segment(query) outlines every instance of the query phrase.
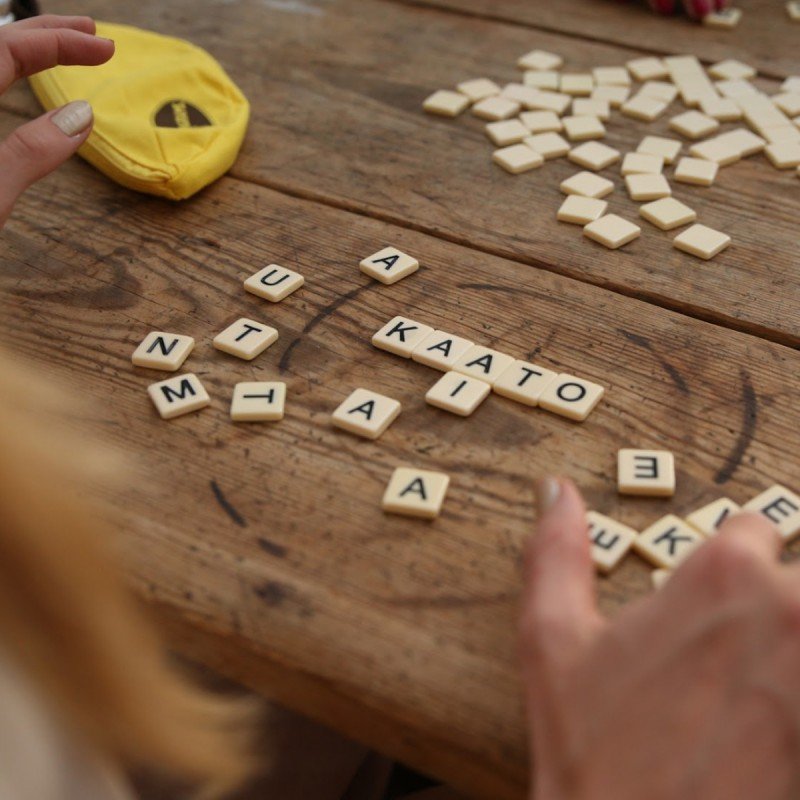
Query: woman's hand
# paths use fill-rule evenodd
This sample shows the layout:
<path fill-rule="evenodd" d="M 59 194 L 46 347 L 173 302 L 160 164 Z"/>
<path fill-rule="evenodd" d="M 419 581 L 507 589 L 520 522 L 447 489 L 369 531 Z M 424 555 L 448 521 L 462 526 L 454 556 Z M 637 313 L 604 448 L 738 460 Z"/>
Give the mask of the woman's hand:
<path fill-rule="evenodd" d="M 728 6 L 728 0 L 647 0 L 654 11 L 664 14 L 673 14 L 682 9 L 690 18 L 698 20 L 713 12 L 722 10 Z"/>
<path fill-rule="evenodd" d="M 4 224 L 19 196 L 33 183 L 48 174 L 64 162 L 85 142 L 91 131 L 93 119 L 91 106 L 86 101 L 75 101 L 61 108 L 47 113 L 19 128 L 0 144 L 0 227 Z M 95 36 L 95 24 L 91 19 L 83 17 L 40 16 L 0 27 L 0 95 L 16 80 L 59 64 L 91 66 L 106 63 L 114 54 L 114 42 Z"/>
<path fill-rule="evenodd" d="M 779 565 L 780 536 L 763 517 L 751 514 L 736 515 L 682 564 L 661 590 L 628 606 L 611 622 L 599 614 L 583 502 L 571 481 L 551 479 L 540 484 L 540 521 L 528 553 L 521 634 L 523 666 L 532 739 L 533 782 L 531 800 L 675 800 L 769 800 L 798 797 L 800 777 L 800 576 L 799 567 Z"/>

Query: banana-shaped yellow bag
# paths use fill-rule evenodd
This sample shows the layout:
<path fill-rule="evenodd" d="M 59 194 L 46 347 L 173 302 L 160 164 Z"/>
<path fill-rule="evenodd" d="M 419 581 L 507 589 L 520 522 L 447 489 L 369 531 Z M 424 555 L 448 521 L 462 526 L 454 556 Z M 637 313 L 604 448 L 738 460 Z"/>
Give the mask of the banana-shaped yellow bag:
<path fill-rule="evenodd" d="M 185 41 L 118 24 L 97 23 L 97 35 L 115 40 L 116 53 L 109 63 L 97 67 L 60 66 L 30 77 L 30 85 L 46 110 L 83 98 L 93 105 L 95 119 L 93 132 L 78 153 L 98 169 L 126 187 L 176 200 L 187 198 L 225 173 L 234 163 L 245 133 L 249 116 L 249 105 L 243 94 L 209 53 Z"/>

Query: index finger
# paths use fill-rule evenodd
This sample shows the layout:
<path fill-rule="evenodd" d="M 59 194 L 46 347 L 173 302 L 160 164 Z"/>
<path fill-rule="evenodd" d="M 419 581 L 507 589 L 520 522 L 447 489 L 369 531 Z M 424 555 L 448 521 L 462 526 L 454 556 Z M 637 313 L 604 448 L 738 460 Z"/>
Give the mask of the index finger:
<path fill-rule="evenodd" d="M 71 16 L 48 14 L 44 14 L 17 21 L 11 25 L 0 28 L 0 38 L 12 30 L 53 29 L 62 28 L 75 30 L 94 35 L 96 31 L 96 25 L 92 17 L 82 16 Z"/>

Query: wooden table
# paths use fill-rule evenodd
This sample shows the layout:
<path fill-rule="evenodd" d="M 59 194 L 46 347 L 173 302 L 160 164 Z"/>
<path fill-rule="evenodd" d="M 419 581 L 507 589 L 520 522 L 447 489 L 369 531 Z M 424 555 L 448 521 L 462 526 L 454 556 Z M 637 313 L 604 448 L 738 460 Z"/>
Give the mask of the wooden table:
<path fill-rule="evenodd" d="M 555 223 L 559 181 L 576 170 L 563 159 L 516 178 L 490 164 L 491 148 L 477 119 L 442 120 L 421 113 L 421 102 L 432 90 L 483 75 L 511 81 L 516 57 L 534 47 L 557 51 L 576 70 L 680 48 L 709 60 L 737 56 L 763 71 L 757 83 L 771 92 L 796 63 L 792 35 L 780 3 L 742 0 L 746 18 L 735 32 L 716 32 L 609 0 L 563 0 L 549 4 L 515 0 L 425 0 L 420 2 L 143 0 L 135 4 L 87 0 L 86 12 L 188 38 L 213 52 L 251 99 L 254 117 L 240 158 L 230 174 L 189 202 L 173 204 L 124 191 L 77 159 L 25 195 L 3 234 L 2 339 L 48 373 L 58 374 L 97 403 L 91 427 L 133 457 L 133 475 L 123 495 L 109 499 L 123 519 L 123 546 L 132 581 L 166 626 L 176 648 L 479 798 L 521 798 L 526 781 L 525 729 L 514 658 L 521 544 L 533 527 L 532 481 L 544 472 L 573 475 L 592 507 L 639 528 L 670 510 L 681 514 L 724 494 L 742 502 L 778 480 L 799 489 L 798 232 L 800 181 L 755 157 L 723 169 L 713 189 L 675 186 L 706 223 L 731 233 L 734 246 L 708 264 L 671 249 L 669 236 L 645 224 L 641 239 L 615 253 L 583 240 L 577 228 Z M 466 421 L 430 408 L 422 400 L 435 372 L 371 348 L 369 336 L 394 314 L 404 314 L 561 371 L 571 371 L 608 386 L 607 398 L 584 425 L 494 397 Z M 130 352 L 150 328 L 192 334 L 199 343 L 187 366 L 200 375 L 213 397 L 211 409 L 166 423 L 156 418 L 144 390 L 154 373 L 130 367 Z M 392 468 L 403 463 L 449 472 L 453 479 L 443 515 L 433 524 L 382 515 L 379 500 Z M 679 490 L 673 500 L 620 499 L 615 492 L 615 455 L 620 446 L 666 447 L 677 454 Z M 405 412 L 378 442 L 361 440 L 331 428 L 329 413 L 357 385 L 401 399 Z M 287 418 L 276 425 L 232 425 L 226 411 L 234 382 L 264 377 L 289 382 Z M 250 365 L 212 350 L 211 336 L 244 314 L 275 325 L 282 338 Z M 358 260 L 387 243 L 419 256 L 424 268 L 392 288 L 373 283 L 357 270 Z M 304 273 L 307 286 L 275 307 L 242 292 L 242 279 L 271 261 Z M 649 589 L 649 569 L 633 555 L 599 589 L 608 611 Z M 38 111 L 28 88 L 19 85 L 1 100 L 1 134 Z M 666 119 L 646 127 L 615 115 L 607 142 L 628 149 L 646 132 L 666 132 Z M 635 207 L 617 190 L 611 208 L 631 217 Z M 71 10 L 66 0 L 52 0 L 50 10 Z"/>

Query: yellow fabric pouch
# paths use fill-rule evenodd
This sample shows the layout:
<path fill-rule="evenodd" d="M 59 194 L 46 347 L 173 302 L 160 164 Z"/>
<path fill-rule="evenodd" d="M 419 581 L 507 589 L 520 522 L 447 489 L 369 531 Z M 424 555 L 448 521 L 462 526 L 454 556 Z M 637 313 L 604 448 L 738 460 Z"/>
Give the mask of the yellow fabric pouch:
<path fill-rule="evenodd" d="M 47 111 L 79 98 L 91 102 L 95 119 L 93 132 L 78 153 L 102 172 L 128 188 L 177 200 L 187 198 L 225 173 L 234 163 L 245 133 L 249 117 L 249 104 L 241 92 L 211 55 L 186 41 L 119 24 L 97 23 L 97 35 L 115 40 L 115 56 L 104 66 L 59 66 L 29 78 L 34 93 Z"/>

